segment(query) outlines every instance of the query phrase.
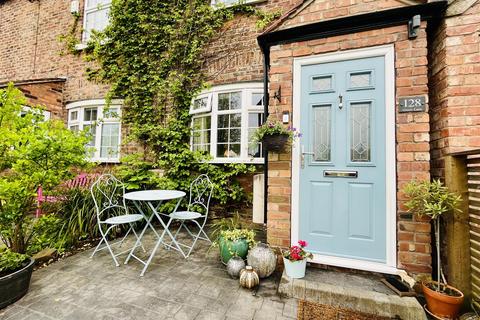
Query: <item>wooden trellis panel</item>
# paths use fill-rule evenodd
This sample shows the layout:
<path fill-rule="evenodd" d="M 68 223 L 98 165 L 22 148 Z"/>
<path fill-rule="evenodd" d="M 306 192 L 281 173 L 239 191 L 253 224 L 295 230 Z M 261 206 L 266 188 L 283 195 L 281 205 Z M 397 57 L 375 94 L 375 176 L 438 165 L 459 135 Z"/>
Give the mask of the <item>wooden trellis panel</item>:
<path fill-rule="evenodd" d="M 471 270 L 472 301 L 480 308 L 480 155 L 471 155 L 467 156 L 468 191 L 470 238 Z"/>

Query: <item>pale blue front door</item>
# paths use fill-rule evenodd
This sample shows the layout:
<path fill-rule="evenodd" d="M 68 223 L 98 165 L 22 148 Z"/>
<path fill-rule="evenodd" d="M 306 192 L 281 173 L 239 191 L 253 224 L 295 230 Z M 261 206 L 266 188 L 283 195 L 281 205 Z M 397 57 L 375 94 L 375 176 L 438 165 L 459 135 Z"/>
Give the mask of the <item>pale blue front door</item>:
<path fill-rule="evenodd" d="M 309 241 L 309 249 L 315 253 L 322 255 L 386 263 L 386 163 L 385 148 L 386 144 L 385 115 L 385 62 L 383 56 L 320 64 L 301 66 L 301 117 L 300 128 L 303 134 L 300 142 L 303 153 L 300 165 L 299 186 L 299 239 Z"/>

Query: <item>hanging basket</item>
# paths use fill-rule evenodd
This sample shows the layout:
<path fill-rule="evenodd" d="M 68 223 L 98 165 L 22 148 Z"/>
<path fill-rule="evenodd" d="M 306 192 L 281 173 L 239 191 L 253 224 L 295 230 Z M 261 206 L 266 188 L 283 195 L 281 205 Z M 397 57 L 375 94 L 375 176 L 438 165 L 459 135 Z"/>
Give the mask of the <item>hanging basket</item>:
<path fill-rule="evenodd" d="M 262 140 L 263 146 L 265 148 L 269 151 L 276 152 L 280 152 L 284 151 L 285 147 L 287 144 L 289 140 L 289 135 L 287 134 L 279 134 L 275 135 L 265 135 Z"/>

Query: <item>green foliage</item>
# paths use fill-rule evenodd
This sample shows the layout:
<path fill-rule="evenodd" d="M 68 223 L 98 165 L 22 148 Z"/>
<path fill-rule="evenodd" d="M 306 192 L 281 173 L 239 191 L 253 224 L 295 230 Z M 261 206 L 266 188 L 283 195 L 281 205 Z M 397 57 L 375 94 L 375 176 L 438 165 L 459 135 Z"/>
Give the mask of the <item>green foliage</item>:
<path fill-rule="evenodd" d="M 61 231 L 64 223 L 62 219 L 58 216 L 54 214 L 48 214 L 42 216 L 37 220 L 33 226 L 33 236 L 27 249 L 27 254 L 32 255 L 46 248 L 56 248 L 58 252 L 63 252 L 66 246 L 65 239 L 61 237 Z"/>
<path fill-rule="evenodd" d="M 10 84 L 6 89 L 0 90 L 0 238 L 13 252 L 24 253 L 34 233 L 32 214 L 34 210 L 34 200 L 36 188 L 41 185 L 45 191 L 51 190 L 67 179 L 74 175 L 73 168 L 86 166 L 86 145 L 88 138 L 85 133 L 76 133 L 66 129 L 62 121 L 52 120 L 45 121 L 39 107 L 33 107 L 21 117 L 22 107 L 28 104 L 21 92 Z"/>
<path fill-rule="evenodd" d="M 69 30 L 68 29 L 68 33 L 59 35 L 58 38 L 59 41 L 64 44 L 64 47 L 60 53 L 60 55 L 71 54 L 77 55 L 81 52 L 76 48 L 80 42 L 77 34 L 78 26 L 80 18 L 80 14 L 78 13 L 73 13 L 72 15 L 74 19 L 72 24 Z"/>
<path fill-rule="evenodd" d="M 211 235 L 212 239 L 219 239 L 221 231 L 229 231 L 237 229 L 247 229 L 252 228 L 250 224 L 243 222 L 239 213 L 236 213 L 231 216 L 219 219 L 214 222 L 210 224 Z"/>
<path fill-rule="evenodd" d="M 122 164 L 116 167 L 115 174 L 125 185 L 127 190 L 131 190 L 150 189 L 155 187 L 161 183 L 161 180 L 158 175 L 154 171 L 154 166 L 151 162 L 145 161 L 142 154 L 131 154 L 122 158 Z"/>
<path fill-rule="evenodd" d="M 404 192 L 408 200 L 405 204 L 409 211 L 410 211 L 421 216 L 426 215 L 435 220 L 447 212 L 458 210 L 458 206 L 461 200 L 461 197 L 455 193 L 449 192 L 448 188 L 443 185 L 440 180 L 435 180 L 431 182 L 429 181 L 410 181 L 404 188 Z"/>
<path fill-rule="evenodd" d="M 232 230 L 224 230 L 220 232 L 220 237 L 221 241 L 229 241 L 233 242 L 241 239 L 245 239 L 249 245 L 249 249 L 254 247 L 256 243 L 255 238 L 255 233 L 253 230 L 247 229 L 234 229 Z"/>
<path fill-rule="evenodd" d="M 146 162 L 139 157 L 127 159 L 127 164 L 119 170 L 120 176 L 130 189 L 148 187 L 152 185 L 161 188 L 187 190 L 192 180 L 200 173 L 206 173 L 215 185 L 213 199 L 220 203 L 248 201 L 245 193 L 235 178 L 239 175 L 255 171 L 255 167 L 242 164 L 215 165 L 208 162 L 209 158 L 200 152 L 191 152 L 189 144 L 191 132 L 189 111 L 192 98 L 205 86 L 204 75 L 201 71 L 206 58 L 204 50 L 218 30 L 223 26 L 224 22 L 232 18 L 236 7 L 230 8 L 212 8 L 208 1 L 200 0 L 161 1 L 149 2 L 138 0 L 113 0 L 110 13 L 110 23 L 104 32 L 93 35 L 88 58 L 97 62 L 100 68 L 87 70 L 92 79 L 111 84 L 110 97 L 124 97 L 123 121 L 129 128 L 129 136 L 145 146 Z M 164 174 L 160 179 L 149 171 L 153 168 L 161 170 Z"/>
<path fill-rule="evenodd" d="M 21 268 L 24 263 L 28 258 L 27 255 L 14 252 L 8 249 L 5 250 L 0 252 L 0 276 L 2 276 L 13 272 Z"/>
<path fill-rule="evenodd" d="M 257 17 L 256 26 L 257 30 L 260 31 L 264 30 L 269 24 L 282 15 L 282 10 L 270 11 L 266 11 L 250 5 L 241 2 L 240 0 L 238 5 L 231 7 L 231 10 L 235 13 L 243 13 L 249 15 L 253 15 Z M 220 7 L 224 7 L 221 4 Z"/>

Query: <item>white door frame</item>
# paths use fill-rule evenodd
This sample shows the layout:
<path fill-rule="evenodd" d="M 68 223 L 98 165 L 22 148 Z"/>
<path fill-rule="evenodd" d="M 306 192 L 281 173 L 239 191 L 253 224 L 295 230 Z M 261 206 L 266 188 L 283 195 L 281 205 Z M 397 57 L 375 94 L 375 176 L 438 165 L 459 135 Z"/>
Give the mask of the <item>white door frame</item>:
<path fill-rule="evenodd" d="M 386 202 L 387 209 L 386 224 L 386 264 L 361 260 L 314 254 L 313 262 L 322 264 L 385 273 L 395 274 L 399 271 L 396 267 L 397 259 L 396 226 L 396 168 L 395 145 L 395 83 L 394 50 L 393 44 L 374 47 L 364 48 L 318 55 L 301 58 L 295 58 L 293 64 L 293 126 L 301 131 L 300 125 L 301 121 L 301 70 L 302 66 L 364 58 L 384 56 L 385 60 L 385 96 L 386 118 Z M 297 243 L 299 239 L 299 198 L 300 176 L 300 137 L 294 144 L 292 150 L 292 198 L 291 239 L 292 245 Z"/>

